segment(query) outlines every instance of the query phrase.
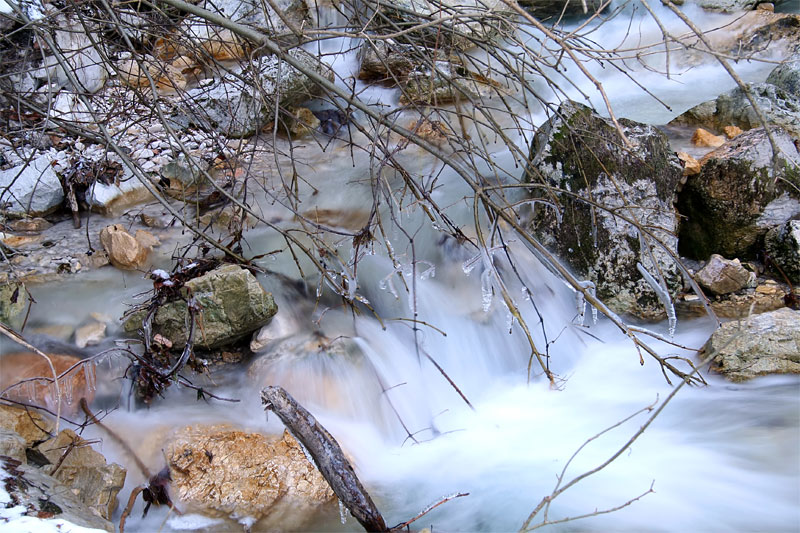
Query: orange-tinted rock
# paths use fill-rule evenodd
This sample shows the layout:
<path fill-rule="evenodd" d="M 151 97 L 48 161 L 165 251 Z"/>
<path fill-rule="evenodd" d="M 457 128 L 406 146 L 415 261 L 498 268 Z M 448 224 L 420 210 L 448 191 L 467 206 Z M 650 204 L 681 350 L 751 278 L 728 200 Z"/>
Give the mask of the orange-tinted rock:
<path fill-rule="evenodd" d="M 683 175 L 686 176 L 694 175 L 698 174 L 701 170 L 701 165 L 699 161 L 689 154 L 685 152 L 677 152 L 677 156 L 684 164 Z"/>
<path fill-rule="evenodd" d="M 728 139 L 732 139 L 739 135 L 743 133 L 743 131 L 740 127 L 736 126 L 726 126 L 723 128 L 723 132 Z"/>
<path fill-rule="evenodd" d="M 3 394 L 11 399 L 47 408 L 55 412 L 58 399 L 55 388 L 52 384 L 53 374 L 49 364 L 42 356 L 31 352 L 19 352 L 0 356 L 0 391 L 7 391 Z M 78 403 L 81 398 L 86 398 L 89 403 L 94 399 L 95 391 L 93 380 L 93 368 L 88 371 L 84 370 L 84 365 L 73 366 L 81 361 L 79 357 L 68 355 L 48 354 L 58 377 L 62 403 L 61 406 L 62 414 L 78 412 Z M 87 373 L 91 381 L 87 384 Z M 18 385 L 21 381 L 26 381 Z"/>
<path fill-rule="evenodd" d="M 717 148 L 725 143 L 725 139 L 710 132 L 702 128 L 698 128 L 694 133 L 691 139 L 692 144 L 696 146 Z"/>
<path fill-rule="evenodd" d="M 144 246 L 125 230 L 123 226 L 119 224 L 115 224 L 104 228 L 100 233 L 100 240 L 109 257 L 111 264 L 120 269 L 131 270 L 141 268 L 146 263 L 150 248 Z"/>
<path fill-rule="evenodd" d="M 166 455 L 172 479 L 173 496 L 189 509 L 210 514 L 234 515 L 239 518 L 250 517 L 255 519 L 280 517 L 283 529 L 289 523 L 299 528 L 311 509 L 334 500 L 334 494 L 322 475 L 308 460 L 298 442 L 287 431 L 280 437 L 245 432 L 226 426 L 212 425 L 208 426 L 192 426 L 181 429 L 166 447 Z M 259 530 L 269 530 L 268 525 L 259 524 Z"/>

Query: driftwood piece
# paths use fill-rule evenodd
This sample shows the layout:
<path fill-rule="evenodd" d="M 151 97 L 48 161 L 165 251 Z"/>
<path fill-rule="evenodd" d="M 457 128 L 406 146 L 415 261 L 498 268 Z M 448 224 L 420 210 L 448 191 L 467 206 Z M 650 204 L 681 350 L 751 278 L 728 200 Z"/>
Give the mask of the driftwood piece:
<path fill-rule="evenodd" d="M 262 402 L 266 408 L 274 412 L 311 455 L 316 465 L 336 495 L 366 531 L 388 531 L 384 519 L 357 477 L 355 472 L 335 439 L 312 415 L 281 387 L 270 386 L 263 389 L 261 394 Z"/>

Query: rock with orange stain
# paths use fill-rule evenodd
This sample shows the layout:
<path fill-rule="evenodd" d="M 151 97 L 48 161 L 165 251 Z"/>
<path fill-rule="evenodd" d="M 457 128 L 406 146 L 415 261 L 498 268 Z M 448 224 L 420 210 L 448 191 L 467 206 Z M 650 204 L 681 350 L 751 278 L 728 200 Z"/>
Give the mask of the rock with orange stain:
<path fill-rule="evenodd" d="M 114 224 L 101 230 L 99 237 L 112 265 L 118 268 L 128 270 L 135 270 L 145 265 L 150 251 L 150 247 L 144 245 L 126 231 L 122 225 L 118 224 Z"/>
<path fill-rule="evenodd" d="M 685 152 L 677 152 L 678 158 L 684 163 L 683 176 L 687 176 L 694 175 L 698 174 L 701 170 L 701 166 L 699 161 L 689 154 Z"/>
<path fill-rule="evenodd" d="M 691 139 L 693 145 L 701 147 L 709 147 L 716 148 L 721 146 L 725 143 L 725 139 L 710 132 L 702 128 L 697 128 Z"/>
<path fill-rule="evenodd" d="M 172 480 L 173 495 L 189 509 L 211 515 L 230 515 L 241 519 L 246 517 L 258 520 L 263 518 L 280 520 L 283 528 L 292 523 L 291 529 L 302 526 L 312 510 L 335 499 L 334 493 L 322 475 L 307 458 L 299 443 L 286 430 L 281 437 L 246 432 L 224 425 L 198 425 L 184 428 L 172 437 L 166 447 L 166 456 Z M 258 530 L 269 530 L 271 524 L 260 523 Z"/>
<path fill-rule="evenodd" d="M 730 125 L 723 128 L 723 132 L 728 139 L 732 139 L 739 135 L 743 133 L 743 130 L 737 126 Z"/>
<path fill-rule="evenodd" d="M 53 371 L 45 358 L 32 352 L 19 352 L 0 356 L 0 394 L 10 399 L 43 407 L 55 412 L 58 405 L 58 396 L 53 385 Z M 94 368 L 85 370 L 80 358 L 73 355 L 47 354 L 57 375 L 61 397 L 61 414 L 74 414 L 79 410 L 78 401 L 85 397 L 89 403 L 95 398 Z"/>

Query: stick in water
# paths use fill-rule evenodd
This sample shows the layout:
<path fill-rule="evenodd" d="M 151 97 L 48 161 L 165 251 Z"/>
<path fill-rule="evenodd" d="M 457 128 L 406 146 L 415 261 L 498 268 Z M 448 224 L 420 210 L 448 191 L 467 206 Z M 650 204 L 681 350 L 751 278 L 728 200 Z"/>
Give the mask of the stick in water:
<path fill-rule="evenodd" d="M 269 386 L 262 390 L 261 399 L 266 408 L 274 412 L 307 450 L 313 459 L 317 467 L 331 487 L 336 495 L 366 531 L 388 531 L 383 517 L 358 479 L 352 467 L 335 439 L 313 416 L 282 388 L 277 386 Z"/>

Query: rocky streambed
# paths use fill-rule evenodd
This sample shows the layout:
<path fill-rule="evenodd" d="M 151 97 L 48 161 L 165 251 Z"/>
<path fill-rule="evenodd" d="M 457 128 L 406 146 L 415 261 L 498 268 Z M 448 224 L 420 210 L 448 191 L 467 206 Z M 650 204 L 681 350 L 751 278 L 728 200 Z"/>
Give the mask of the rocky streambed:
<path fill-rule="evenodd" d="M 433 500 L 442 487 L 376 464 L 370 455 L 392 464 L 393 445 L 436 450 L 443 434 L 475 426 L 459 410 L 477 396 L 483 414 L 503 420 L 494 399 L 545 402 L 552 414 L 560 409 L 534 383 L 570 390 L 551 376 L 577 372 L 575 389 L 586 386 L 578 368 L 596 366 L 575 356 L 590 342 L 584 329 L 617 346 L 613 323 L 628 324 L 627 335 L 653 334 L 665 358 L 697 364 L 711 355 L 711 367 L 699 370 L 712 386 L 800 372 L 800 201 L 797 15 L 752 10 L 708 35 L 719 51 L 775 60 L 759 81 L 717 95 L 658 125 L 609 116 L 607 110 L 567 99 L 543 112 L 513 100 L 494 128 L 502 132 L 527 119 L 535 123 L 508 147 L 483 140 L 498 165 L 481 175 L 484 191 L 503 190 L 513 217 L 481 219 L 456 175 L 396 132 L 365 133 L 371 117 L 318 90 L 324 79 L 356 92 L 367 102 L 399 106 L 392 119 L 430 147 L 458 155 L 458 140 L 481 138 L 481 116 L 464 113 L 462 106 L 491 106 L 520 88 L 480 66 L 475 41 L 509 46 L 508 5 L 442 4 L 458 23 L 445 40 L 424 25 L 406 37 L 334 41 L 349 53 L 305 45 L 283 58 L 262 54 L 235 33 L 187 13 L 172 13 L 170 32 L 158 29 L 155 13 L 125 12 L 128 46 L 93 47 L 105 28 L 76 29 L 70 15 L 47 15 L 68 31 L 53 30 L 72 75 L 54 51 L 31 67 L 22 44 L 4 45 L 3 56 L 14 69 L 5 84 L 0 199 L 3 209 L 0 322 L 26 339 L 3 336 L 0 362 L 2 502 L 17 515 L 0 514 L 0 523 L 27 516 L 113 531 L 135 486 L 144 487 L 147 503 L 175 503 L 173 529 L 350 529 L 329 487 L 295 439 L 276 420 L 263 421 L 257 390 L 268 385 L 283 385 L 333 430 L 381 503 L 403 522 L 423 507 L 409 483 Z M 330 29 L 331 7 L 293 3 L 266 10 L 238 2 L 217 7 L 221 13 L 290 47 L 300 28 Z M 351 12 L 373 36 L 383 36 L 432 13 L 398 3 L 382 14 Z M 799 409 L 788 390 L 773 428 L 751 429 L 759 437 L 792 430 L 791 414 Z M 166 510 L 138 520 L 144 501 L 137 501 L 126 529 L 146 531 L 165 520 Z M 528 511 L 512 519 L 477 510 L 481 530 L 519 526 Z M 537 369 L 519 320 L 538 325 L 531 334 L 548 363 Z M 456 452 L 433 453 L 448 478 L 469 484 L 450 463 Z M 692 36 L 678 63 L 708 65 Z M 513 223 L 543 246 L 532 258 L 509 225 Z M 490 463 L 472 459 L 477 476 L 486 471 L 487 486 L 514 487 L 509 481 L 496 483 Z M 579 282 L 567 291 L 553 274 L 562 264 Z M 26 10 L 3 22 L 8 31 L 24 33 Z M 698 334 L 681 337 L 682 324 L 709 315 Z M 778 527 L 793 518 L 782 499 L 770 525 Z M 520 385 L 535 376 L 530 393 L 503 389 L 510 376 Z M 85 425 L 81 397 L 103 422 Z M 558 17 L 541 3 L 527 8 L 538 18 Z M 564 417 L 582 420 L 567 392 Z M 429 460 L 413 453 L 403 458 L 424 471 Z M 453 109 L 471 122 L 457 132 Z M 23 112 L 11 104 L 22 94 L 29 105 Z M 451 514 L 442 527 L 466 528 Z M 476 491 L 482 510 L 497 505 Z M 640 393 L 660 389 L 643 377 Z M 643 523 L 635 518 L 618 528 L 634 530 Z M 391 145 L 376 166 L 373 151 Z M 695 380 L 689 365 L 677 379 Z M 744 431 L 743 450 L 757 439 Z M 100 447 L 124 468 L 95 452 Z M 422 177 L 422 190 L 405 174 Z M 57 432 L 51 417 L 62 413 Z"/>

